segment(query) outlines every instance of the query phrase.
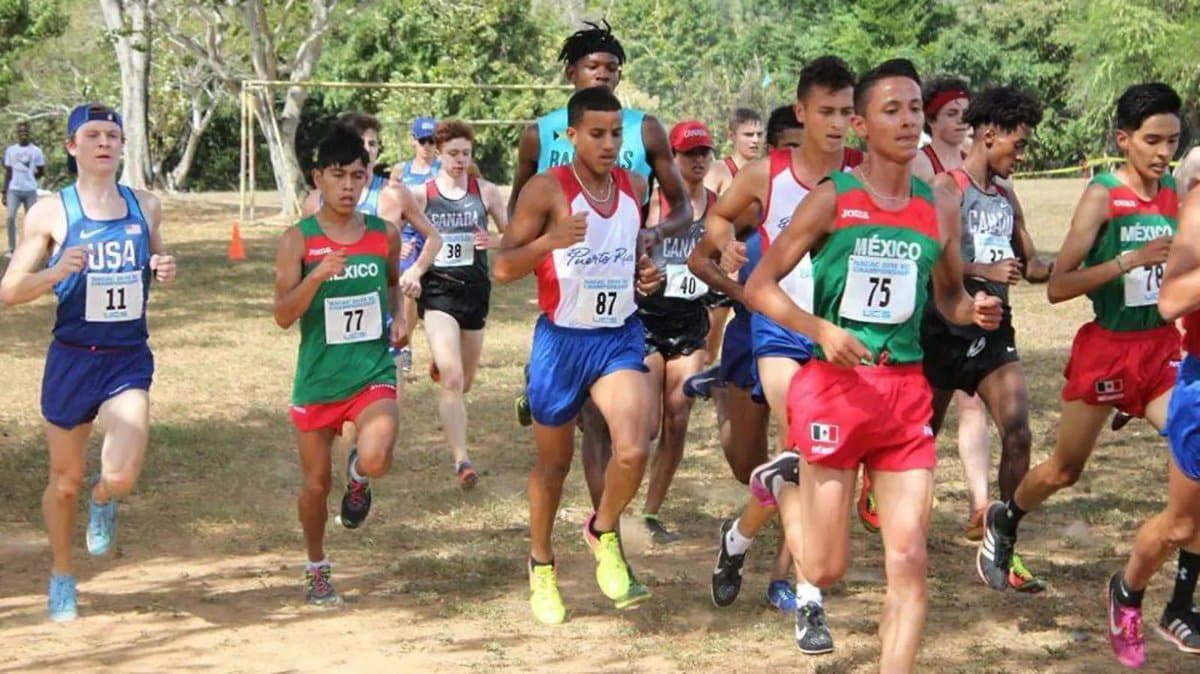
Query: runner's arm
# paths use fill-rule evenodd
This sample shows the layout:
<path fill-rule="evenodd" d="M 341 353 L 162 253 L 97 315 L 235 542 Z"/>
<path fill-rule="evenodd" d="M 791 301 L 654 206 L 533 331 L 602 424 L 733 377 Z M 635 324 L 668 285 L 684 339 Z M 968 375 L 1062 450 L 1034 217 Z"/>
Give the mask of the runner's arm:
<path fill-rule="evenodd" d="M 1108 194 L 1104 187 L 1097 185 L 1089 185 L 1076 208 L 1069 230 L 1053 266 L 1047 289 L 1048 300 L 1052 303 L 1062 302 L 1085 294 L 1120 276 L 1133 266 L 1119 261 L 1120 256 L 1102 264 L 1081 268 L 1086 255 L 1093 245 L 1102 225 L 1108 220 L 1109 214 Z"/>
<path fill-rule="evenodd" d="M 1048 282 L 1054 266 L 1053 261 L 1048 262 L 1039 257 L 1032 237 L 1027 228 L 1022 205 L 1010 182 L 1004 186 L 1014 214 L 1014 227 L 1016 234 L 1016 242 L 1020 249 L 1019 255 L 1024 263 L 1024 278 L 1031 283 L 1044 283 Z"/>
<path fill-rule="evenodd" d="M 963 262 L 961 256 L 961 194 L 956 195 L 943 188 L 935 191 L 935 200 L 942 241 L 942 251 L 933 270 L 933 297 L 937 310 L 947 321 L 959 325 L 972 325 L 975 321 L 975 301 L 968 293 L 963 284 Z M 999 306 L 999 298 L 991 299 Z"/>
<path fill-rule="evenodd" d="M 704 184 L 706 188 L 719 195 L 723 193 L 728 187 L 732 177 L 728 168 L 724 161 L 715 160 L 711 166 L 704 179 Z"/>
<path fill-rule="evenodd" d="M 502 237 L 499 250 L 495 257 L 493 268 L 493 278 L 501 284 L 518 280 L 533 272 L 543 259 L 555 249 L 547 234 L 545 225 L 553 215 L 553 202 L 550 196 L 560 191 L 553 178 L 548 175 L 537 175 L 528 182 L 529 190 L 523 190 L 515 205 L 515 210 L 507 228 Z"/>
<path fill-rule="evenodd" d="M 709 209 L 705 221 L 704 235 L 694 248 L 688 259 L 689 270 L 712 289 L 724 294 L 738 302 L 744 302 L 742 285 L 721 268 L 719 263 L 722 252 L 734 241 L 737 233 L 753 228 L 744 221 L 742 216 L 760 204 L 759 186 L 766 184 L 769 176 L 769 160 L 759 160 L 747 166 L 734 177 L 730 185 Z"/>
<path fill-rule="evenodd" d="M 424 274 L 432 265 L 442 246 L 442 240 L 440 235 L 424 215 L 424 195 L 417 196 L 411 191 L 405 188 L 390 188 L 396 190 L 396 195 L 401 204 L 402 220 L 409 223 L 425 240 L 421 253 L 409 269 L 405 273 L 415 273 L 418 277 Z"/>
<path fill-rule="evenodd" d="M 393 322 L 399 321 L 403 327 L 405 316 L 403 301 L 404 296 L 399 290 L 399 280 L 401 275 L 399 267 L 400 251 L 402 244 L 401 227 L 395 223 L 387 221 L 386 228 L 388 246 L 387 267 L 387 299 Z M 406 331 L 401 329 L 400 334 L 406 334 Z"/>
<path fill-rule="evenodd" d="M 651 244 L 660 243 L 663 239 L 679 235 L 688 229 L 693 221 L 692 206 L 682 176 L 675 164 L 666 131 L 659 120 L 651 115 L 646 115 L 643 121 L 641 131 L 643 142 L 652 171 L 669 207 L 668 212 L 652 230 L 657 236 L 657 241 Z"/>
<path fill-rule="evenodd" d="M 536 175 L 538 156 L 540 152 L 540 142 L 537 124 L 531 124 L 524 129 L 520 138 L 513 180 L 507 206 L 508 214 L 511 220 L 515 213 L 519 196 L 528 181 Z"/>
<path fill-rule="evenodd" d="M 1174 173 L 1177 191 L 1181 200 L 1200 182 L 1200 146 L 1192 148 L 1180 161 Z"/>
<path fill-rule="evenodd" d="M 136 196 L 146 218 L 149 227 L 150 247 L 151 256 L 149 261 L 150 267 L 153 272 L 153 278 L 165 284 L 174 281 L 176 274 L 176 260 L 174 256 L 167 254 L 162 233 L 162 205 L 158 197 L 151 192 L 143 190 L 136 190 Z"/>
<path fill-rule="evenodd" d="M 300 318 L 309 307 L 323 280 L 319 275 L 314 273 L 303 276 L 304 239 L 300 230 L 294 226 L 286 230 L 282 236 L 277 250 L 274 319 L 281 328 L 287 329 Z"/>
<path fill-rule="evenodd" d="M 916 177 L 927 182 L 932 182 L 935 177 L 935 173 L 933 165 L 927 155 L 923 152 L 918 152 L 911 163 L 912 174 Z"/>
<path fill-rule="evenodd" d="M 321 194 L 319 190 L 315 189 L 309 191 L 303 202 L 302 207 L 301 217 L 306 217 L 314 214 L 320 209 L 321 203 Z"/>
<path fill-rule="evenodd" d="M 646 220 L 647 226 L 654 226 L 658 224 L 662 216 L 661 210 L 661 206 L 659 202 L 659 189 L 656 188 L 651 195 L 647 209 L 647 216 Z"/>
<path fill-rule="evenodd" d="M 488 231 L 486 222 L 483 227 L 488 234 L 488 249 L 495 249 L 499 247 L 501 238 L 508 226 L 508 213 L 507 206 L 497 186 L 487 181 L 480 180 L 481 195 L 492 223 L 495 227 L 495 232 Z"/>
<path fill-rule="evenodd" d="M 25 235 L 22 241 L 16 248 L 3 277 L 0 281 L 0 301 L 8 307 L 29 302 L 53 290 L 54 285 L 68 277 L 72 273 L 62 259 L 52 268 L 41 268 L 55 245 L 54 223 L 65 223 L 65 212 L 58 197 L 39 199 L 28 212 L 25 221 Z M 82 251 L 86 260 L 86 248 L 76 247 Z M 62 258 L 68 257 L 68 251 L 64 251 Z M 65 237 L 65 224 L 61 224 L 64 230 L 61 234 Z"/>
<path fill-rule="evenodd" d="M 1181 205 L 1176 236 L 1170 250 L 1158 301 L 1159 312 L 1166 321 L 1173 321 L 1200 308 L 1200 189 L 1190 192 Z"/>

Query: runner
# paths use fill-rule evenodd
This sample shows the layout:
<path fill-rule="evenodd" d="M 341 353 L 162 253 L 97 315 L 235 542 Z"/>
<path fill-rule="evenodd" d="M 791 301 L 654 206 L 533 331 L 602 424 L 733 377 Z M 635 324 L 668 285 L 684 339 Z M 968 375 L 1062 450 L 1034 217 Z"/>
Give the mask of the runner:
<path fill-rule="evenodd" d="M 303 482 L 297 504 L 307 549 L 305 576 L 308 603 L 316 605 L 338 605 L 342 601 L 331 582 L 331 570 L 323 545 L 327 514 L 326 499 L 331 487 L 331 448 L 344 423 L 353 423 L 357 431 L 357 448 L 350 451 L 347 463 L 347 484 L 341 506 L 341 523 L 351 530 L 360 526 L 369 513 L 372 499 L 369 478 L 384 476 L 390 467 L 397 431 L 395 366 L 388 352 L 389 341 L 400 346 L 406 332 L 399 302 L 399 291 L 415 296 L 421 287 L 399 272 L 400 231 L 396 224 L 354 211 L 369 177 L 369 154 L 357 132 L 337 124 L 318 147 L 312 179 L 323 200 L 319 210 L 288 229 L 281 238 L 276 261 L 275 321 L 284 330 L 299 320 L 301 336 L 290 414 L 296 428 Z M 388 332 L 384 329 L 386 313 L 394 317 Z"/>
<path fill-rule="evenodd" d="M 962 166 L 966 154 L 962 147 L 968 136 L 971 127 L 964 121 L 964 115 L 969 103 L 969 85 L 965 80 L 955 77 L 940 77 L 931 80 L 923 87 L 922 97 L 925 115 L 925 131 L 930 137 L 930 143 L 921 148 L 913 163 L 913 175 L 930 182 L 934 176 Z"/>
<path fill-rule="evenodd" d="M 440 168 L 440 160 L 437 155 L 435 142 L 436 120 L 428 116 L 420 116 L 411 124 L 410 139 L 413 151 L 413 159 L 393 165 L 390 176 L 391 182 L 407 188 L 414 192 L 437 174 Z M 402 273 L 414 265 L 424 249 L 426 240 L 423 234 L 409 223 L 404 223 L 402 231 L 401 268 Z M 404 301 L 405 318 L 407 327 L 406 345 L 399 350 L 397 363 L 402 375 L 411 372 L 412 364 L 411 338 L 418 319 L 417 301 L 405 296 Z"/>
<path fill-rule="evenodd" d="M 803 141 L 803 124 L 797 120 L 793 106 L 780 106 L 773 110 L 769 117 L 766 134 L 768 146 L 773 149 L 788 148 L 786 149 L 801 148 Z"/>
<path fill-rule="evenodd" d="M 1002 449 L 998 481 L 1002 501 L 1008 499 L 1028 469 L 1031 440 L 1028 385 L 1017 351 L 1007 289 L 1023 277 L 1032 282 L 1047 282 L 1051 270 L 1039 261 L 1025 227 L 1023 212 L 1015 194 L 1003 186 L 1024 156 L 1029 140 L 1042 117 L 1042 106 L 1028 94 L 1009 87 L 989 88 L 973 97 L 963 118 L 979 139 L 960 167 L 934 177 L 932 187 L 946 192 L 961 213 L 961 237 L 964 283 L 969 292 L 983 291 L 1004 301 L 1004 319 L 998 331 L 987 332 L 975 326 L 960 327 L 947 322 L 930 306 L 922 325 L 922 348 L 925 353 L 924 372 L 933 390 L 932 431 L 939 433 L 953 394 L 961 392 L 967 400 L 978 397 L 986 405 L 1000 433 Z M 970 509 L 967 530 L 982 533 L 982 518 L 987 505 L 990 447 L 986 442 L 980 455 L 970 455 L 960 436 L 960 448 L 967 480 Z M 1041 592 L 1046 585 L 1026 570 L 1018 556 L 1013 557 L 1008 584 L 1019 591 Z"/>
<path fill-rule="evenodd" d="M 728 125 L 729 138 L 732 148 L 731 155 L 713 163 L 704 181 L 705 187 L 719 195 L 728 188 L 734 176 L 749 163 L 759 158 L 764 134 L 761 115 L 755 110 L 742 107 L 735 109 Z"/>
<path fill-rule="evenodd" d="M 1179 548 L 1179 567 L 1173 594 L 1156 627 L 1159 635 L 1182 651 L 1193 654 L 1200 653 L 1200 616 L 1193 607 L 1193 594 L 1200 563 L 1200 554 L 1188 551 L 1184 546 L 1197 550 L 1197 536 L 1200 526 L 1200 428 L 1197 415 L 1200 405 L 1200 359 L 1200 290 L 1195 273 L 1200 264 L 1200 190 L 1192 190 L 1180 210 L 1178 233 L 1168 256 L 1163 283 L 1158 300 L 1158 309 L 1167 321 L 1182 319 L 1185 331 L 1184 346 L 1185 354 L 1168 407 L 1164 432 L 1171 447 L 1168 475 L 1167 503 L 1162 511 L 1144 523 L 1136 536 L 1130 558 L 1123 571 L 1114 575 L 1108 585 L 1109 607 L 1109 640 L 1118 660 L 1126 666 L 1139 667 L 1145 662 L 1141 604 L 1146 587 L 1174 549 Z"/>
<path fill-rule="evenodd" d="M 693 270 L 703 280 L 721 289 L 715 276 L 740 265 L 716 267 L 709 260 L 720 250 L 723 266 L 731 259 L 738 263 L 759 257 L 756 252 L 746 253 L 747 247 L 767 249 L 787 227 L 795 208 L 824 175 L 858 166 L 862 153 L 844 146 L 843 141 L 853 109 L 854 76 L 844 62 L 835 57 L 825 55 L 802 68 L 797 89 L 796 118 L 804 125 L 804 141 L 799 150 L 773 150 L 768 157 L 741 170 L 730 188 L 717 203 L 706 223 L 706 236 L 693 254 Z M 794 374 L 811 355 L 812 345 L 806 337 L 783 328 L 761 315 L 750 314 L 748 330 L 738 324 L 738 316 L 730 324 L 724 363 L 731 367 L 725 380 L 735 385 L 728 393 L 733 437 L 747 440 L 734 448 L 735 476 L 753 479 L 751 471 L 767 463 L 766 438 L 767 417 L 755 400 L 765 400 L 776 423 L 781 441 L 788 437 L 787 386 Z M 745 555 L 758 531 L 775 515 L 775 503 L 765 499 L 751 499 L 740 518 L 723 523 L 711 588 L 715 606 L 731 605 L 739 592 Z M 770 603 L 786 611 L 796 610 L 797 646 L 808 655 L 832 651 L 832 637 L 825 622 L 821 592 L 800 575 L 794 593 L 787 582 L 789 558 L 782 552 L 768 589 Z M 787 281 L 788 291 L 804 306 L 812 305 L 811 266 L 807 261 Z M 736 351 L 735 329 L 748 333 L 750 352 L 743 355 Z M 741 243 L 733 237 L 756 227 L 757 242 Z M 740 284 L 731 283 L 730 296 L 739 300 L 744 290 Z M 762 214 L 754 221 L 732 220 L 744 213 Z M 732 368 L 742 359 L 749 371 L 739 374 Z"/>
<path fill-rule="evenodd" d="M 153 194 L 116 183 L 124 138 L 121 116 L 109 107 L 95 104 L 76 106 L 68 117 L 66 137 L 69 170 L 77 175 L 76 181 L 58 194 L 38 201 L 26 214 L 25 234 L 0 282 L 0 300 L 7 306 L 29 303 L 53 290 L 59 303 L 52 341 L 47 354 L 41 402 L 49 450 L 50 478 L 42 500 L 52 557 L 47 610 L 51 621 L 69 621 L 77 618 L 77 596 L 71 549 L 79 493 L 83 483 L 87 445 L 95 418 L 99 418 L 105 429 L 98 474 L 88 479 L 87 549 L 91 555 L 105 555 L 116 537 L 117 499 L 131 492 L 139 475 L 148 441 L 150 388 L 155 364 L 149 345 L 145 311 L 151 279 L 170 283 L 176 276 L 175 257 L 166 254 L 161 232 L 162 206 Z"/>
<path fill-rule="evenodd" d="M 496 257 L 493 274 L 498 282 L 511 282 L 536 272 L 542 312 L 534 332 L 528 386 L 537 454 L 529 482 L 531 551 L 529 565 L 532 610 L 537 621 L 553 624 L 565 620 L 565 610 L 557 586 L 551 535 L 564 482 L 574 451 L 575 419 L 589 396 L 608 421 L 613 433 L 613 460 L 607 465 L 600 503 L 584 524 L 583 534 L 597 561 L 596 578 L 603 593 L 621 609 L 648 599 L 650 593 L 635 578 L 624 558 L 617 529 L 620 513 L 636 494 L 645 469 L 650 405 L 649 378 L 645 376 L 643 328 L 635 313 L 634 293 L 652 293 L 662 280 L 639 241 L 645 180 L 616 166 L 623 130 L 621 106 L 608 86 L 577 90 L 568 103 L 568 138 L 575 147 L 571 163 L 539 174 L 528 182 Z"/>
<path fill-rule="evenodd" d="M 426 182 L 414 195 L 417 203 L 441 235 L 442 243 L 433 266 L 422 278 L 422 292 L 418 300 L 418 313 L 423 321 L 433 359 L 429 370 L 442 389 L 437 410 L 453 456 L 456 479 L 462 488 L 470 489 L 478 482 L 478 474 L 469 458 L 467 448 L 467 412 L 464 397 L 473 383 L 482 352 L 485 324 L 490 302 L 491 282 L 488 275 L 487 249 L 498 247 L 500 237 L 488 233 L 489 215 L 501 233 L 507 225 L 507 213 L 501 193 L 491 182 L 469 175 L 475 134 L 470 126 L 460 121 L 444 121 L 438 124 L 436 136 L 440 167 L 435 179 Z"/>
<path fill-rule="evenodd" d="M 893 59 L 862 76 L 854 90 L 854 131 L 867 142 L 867 158 L 852 174 L 835 171 L 800 204 L 786 229 L 773 241 L 748 281 L 745 296 L 749 305 L 793 333 L 814 336 L 816 357 L 798 372 L 788 394 L 790 445 L 804 457 L 798 487 L 776 469 L 797 462 L 787 451 L 756 472 L 751 488 L 778 500 L 789 544 L 809 581 L 825 588 L 841 578 L 849 563 L 849 520 L 859 463 L 865 463 L 872 476 L 881 506 L 887 589 L 879 631 L 882 643 L 879 670 L 889 672 L 913 671 L 927 608 L 926 538 L 931 508 L 936 446 L 928 424 L 931 394 L 921 370 L 920 322 L 927 299 L 936 302 L 941 313 L 955 323 L 993 329 L 1000 325 L 1001 301 L 979 292 L 973 300 L 962 286 L 958 242 L 958 213 L 910 173 L 923 119 L 917 74 L 909 61 Z M 812 252 L 812 313 L 801 308 L 785 285 L 787 277 Z M 789 525 L 803 521 L 800 533 Z"/>
<path fill-rule="evenodd" d="M 656 183 L 670 207 L 666 218 L 646 236 L 676 236 L 690 227 L 693 220 L 689 201 L 682 179 L 674 163 L 666 131 L 656 117 L 632 108 L 624 108 L 622 112 L 623 132 L 616 165 Z M 577 31 L 565 40 L 559 54 L 566 78 L 577 90 L 599 85 L 614 91 L 620 82 L 626 53 L 609 26 L 585 22 L 587 28 Z M 518 150 L 517 162 L 508 204 L 511 213 L 524 186 L 533 175 L 571 162 L 575 150 L 568 138 L 568 113 L 565 107 L 546 114 L 523 132 Z M 595 406 L 585 401 L 580 417 L 583 434 L 581 445 L 582 461 L 593 506 L 598 507 L 605 480 L 606 465 L 611 454 L 609 431 Z M 531 422 L 528 396 L 524 392 L 516 401 L 517 419 L 523 426 Z M 652 249 L 657 242 L 649 240 L 646 247 Z"/>
<path fill-rule="evenodd" d="M 1174 174 L 1177 188 L 1181 199 L 1194 187 L 1200 183 L 1200 145 L 1188 151 L 1179 162 Z"/>
<path fill-rule="evenodd" d="M 1116 105 L 1116 141 L 1126 161 L 1120 168 L 1093 178 L 1080 201 L 1053 269 L 1047 293 L 1052 304 L 1088 294 L 1096 317 L 1077 332 L 1066 369 L 1059 434 L 1052 456 L 1029 471 L 1007 501 L 992 503 L 985 515 L 985 534 L 977 555 L 978 574 L 988 586 L 999 591 L 1009 587 L 1009 566 L 1022 516 L 1058 491 L 1077 482 L 1113 407 L 1146 419 L 1158 430 L 1164 429 L 1180 351 L 1180 335 L 1173 324 L 1164 320 L 1156 306 L 1167 257 L 1175 231 L 1178 199 L 1168 168 L 1179 142 L 1181 99 L 1169 86 L 1159 83 L 1133 85 L 1123 93 Z M 1118 611 L 1120 634 L 1110 634 L 1110 640 L 1123 659 L 1138 660 L 1140 627 L 1128 612 Z M 1200 556 L 1181 554 L 1176 596 L 1192 597 Z M 1188 648 L 1200 648 L 1200 625 L 1187 613 L 1190 634 L 1178 641 Z M 1134 596 L 1121 587 L 1123 604 L 1135 603 Z"/>
<path fill-rule="evenodd" d="M 709 316 L 704 303 L 709 288 L 687 269 L 687 257 L 703 233 L 704 219 L 716 195 L 703 185 L 713 160 L 713 140 L 708 128 L 699 121 L 685 121 L 674 125 L 669 136 L 676 163 L 687 187 L 696 221 L 684 234 L 665 239 L 661 248 L 655 251 L 654 262 L 665 271 L 665 286 L 654 294 L 638 298 L 638 315 L 645 329 L 646 356 L 644 361 L 650 372 L 650 418 L 651 440 L 658 434 L 658 445 L 652 456 L 649 469 L 650 475 L 643 516 L 646 529 L 655 543 L 664 544 L 679 540 L 679 534 L 668 530 L 659 518 L 659 512 L 682 456 L 693 400 L 683 394 L 683 382 L 703 368 Z M 659 191 L 650 201 L 648 222 L 658 224 L 668 208 Z"/>

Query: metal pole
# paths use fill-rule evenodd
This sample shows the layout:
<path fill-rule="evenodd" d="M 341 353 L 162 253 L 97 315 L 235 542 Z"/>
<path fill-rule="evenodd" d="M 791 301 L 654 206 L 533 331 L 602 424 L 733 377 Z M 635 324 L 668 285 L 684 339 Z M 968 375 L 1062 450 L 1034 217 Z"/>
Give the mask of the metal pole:
<path fill-rule="evenodd" d="M 239 138 L 240 142 L 239 151 L 239 224 L 246 224 L 246 180 L 247 162 L 247 103 L 246 92 L 243 84 L 240 99 L 240 119 Z"/>

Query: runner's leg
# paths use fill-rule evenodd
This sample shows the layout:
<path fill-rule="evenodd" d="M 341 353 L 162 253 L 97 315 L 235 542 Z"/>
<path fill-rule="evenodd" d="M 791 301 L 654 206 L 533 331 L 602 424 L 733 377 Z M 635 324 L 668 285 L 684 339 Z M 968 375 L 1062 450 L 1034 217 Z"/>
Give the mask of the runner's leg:
<path fill-rule="evenodd" d="M 298 511 L 304 535 L 309 562 L 314 564 L 325 560 L 323 541 L 328 510 L 326 500 L 331 488 L 331 449 L 334 437 L 334 428 L 325 428 L 314 431 L 296 432 L 302 476 L 302 484 L 298 500 Z"/>
<path fill-rule="evenodd" d="M 462 351 L 462 337 L 457 320 L 448 313 L 434 310 L 425 310 L 424 325 L 433 360 L 439 374 L 440 394 L 438 402 L 438 411 L 448 445 L 456 466 L 468 459 L 467 444 L 467 414 L 464 397 L 465 388 L 464 355 Z"/>
<path fill-rule="evenodd" d="M 61 575 L 73 575 L 73 563 L 71 551 L 71 537 L 75 526 L 78 496 L 84 480 L 85 462 L 85 451 L 92 427 L 91 423 L 80 424 L 71 429 L 64 429 L 47 422 L 46 431 L 49 449 L 49 480 L 42 499 L 43 513 L 52 554 L 52 572 Z"/>
<path fill-rule="evenodd" d="M 662 431 L 657 448 L 651 460 L 650 475 L 645 507 L 645 513 L 657 515 L 662 505 L 682 457 L 692 406 L 692 399 L 684 395 L 682 389 L 684 380 L 703 369 L 706 352 L 698 350 L 689 355 L 676 357 L 665 363 L 665 390 L 651 399 L 663 401 Z"/>
<path fill-rule="evenodd" d="M 880 504 L 879 513 L 884 546 L 887 589 L 879 632 L 881 640 L 880 669 L 884 672 L 902 672 L 913 671 L 928 608 L 927 585 L 927 537 L 932 506 L 933 474 L 931 470 L 913 470 L 894 472 L 877 470 L 872 472 L 872 482 Z"/>

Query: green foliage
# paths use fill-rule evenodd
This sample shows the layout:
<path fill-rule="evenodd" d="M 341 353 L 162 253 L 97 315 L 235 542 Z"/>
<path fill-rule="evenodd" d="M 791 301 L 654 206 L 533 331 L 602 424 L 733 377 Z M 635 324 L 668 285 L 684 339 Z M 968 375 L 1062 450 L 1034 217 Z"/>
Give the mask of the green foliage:
<path fill-rule="evenodd" d="M 18 63 L 25 50 L 39 41 L 63 34 L 69 21 L 57 2 L 45 0 L 34 2 L 27 0 L 0 0 L 0 105 L 8 105 L 10 89 L 20 77 Z"/>

